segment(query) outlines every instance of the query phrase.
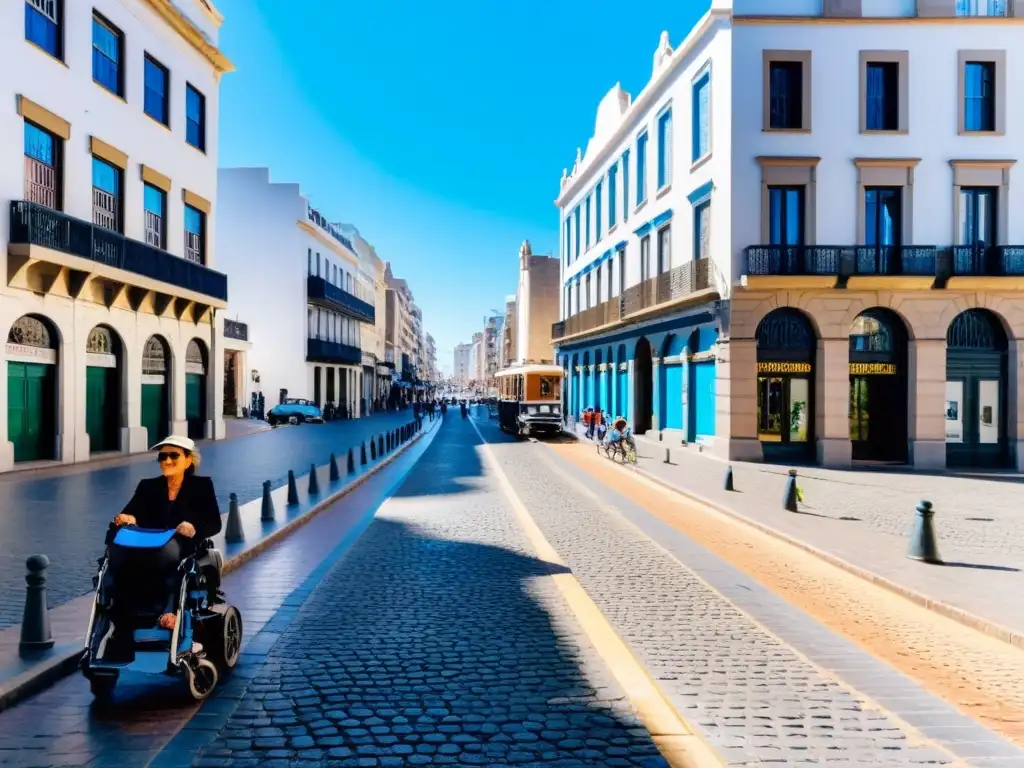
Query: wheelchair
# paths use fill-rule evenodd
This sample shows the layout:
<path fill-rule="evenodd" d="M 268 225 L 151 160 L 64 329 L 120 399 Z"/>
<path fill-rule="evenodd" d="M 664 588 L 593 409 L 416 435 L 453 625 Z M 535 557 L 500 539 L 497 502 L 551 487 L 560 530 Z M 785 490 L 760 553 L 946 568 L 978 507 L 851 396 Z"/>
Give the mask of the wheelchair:
<path fill-rule="evenodd" d="M 242 614 L 226 602 L 220 588 L 224 559 L 208 539 L 194 548 L 174 531 L 151 530 L 128 526 L 118 529 L 99 564 L 99 571 L 94 578 L 95 596 L 86 633 L 86 647 L 79 666 L 97 700 L 110 699 L 122 672 L 127 671 L 183 677 L 194 700 L 202 701 L 211 695 L 221 676 L 238 664 L 243 636 Z M 171 612 L 176 619 L 171 630 L 159 626 L 160 615 Z"/>

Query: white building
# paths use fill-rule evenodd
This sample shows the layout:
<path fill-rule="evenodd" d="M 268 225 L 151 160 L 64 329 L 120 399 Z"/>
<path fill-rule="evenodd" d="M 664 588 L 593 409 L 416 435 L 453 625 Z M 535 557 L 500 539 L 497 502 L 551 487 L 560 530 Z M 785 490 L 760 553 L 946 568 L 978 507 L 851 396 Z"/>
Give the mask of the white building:
<path fill-rule="evenodd" d="M 651 80 L 634 99 L 616 87 L 600 102 L 594 136 L 563 179 L 559 197 L 563 279 L 562 318 L 552 331 L 568 376 L 566 396 L 572 414 L 592 404 L 628 415 L 637 429 L 707 444 L 724 458 L 785 461 L 814 460 L 840 468 L 858 460 L 900 462 L 931 469 L 957 464 L 1014 466 L 1024 457 L 1024 246 L 1024 220 L 1010 216 L 1020 200 L 1015 168 L 1024 136 L 1024 69 L 1012 58 L 1024 50 L 1024 27 L 1004 16 L 1024 13 L 1024 3 L 970 0 L 716 0 L 709 11 L 674 49 L 665 34 L 655 53 Z"/>
<path fill-rule="evenodd" d="M 267 168 L 232 168 L 219 171 L 217 240 L 220 263 L 233 282 L 232 311 L 245 318 L 255 343 L 249 354 L 249 365 L 258 372 L 267 412 L 284 397 L 310 399 L 322 407 L 331 404 L 359 416 L 362 369 L 361 326 L 375 324 L 373 287 L 359 277 L 359 260 L 350 238 L 309 204 L 296 183 L 272 183 Z"/>
<path fill-rule="evenodd" d="M 7 0 L 0 4 L 0 49 L 5 109 L 0 111 L 0 233 L 6 243 L 6 279 L 0 289 L 0 326 L 7 328 L 6 373 L 0 383 L 0 472 L 35 461 L 80 462 L 104 453 L 142 451 L 171 432 L 209 438 L 223 438 L 221 311 L 227 304 L 227 280 L 217 271 L 212 238 L 215 222 L 219 79 L 233 68 L 216 47 L 222 18 L 206 0 L 97 0 L 88 3 L 57 0 Z"/>
<path fill-rule="evenodd" d="M 453 378 L 460 383 L 466 383 L 472 378 L 471 373 L 472 367 L 472 344 L 468 343 L 460 343 L 454 348 L 453 357 Z"/>
<path fill-rule="evenodd" d="M 376 404 L 381 396 L 386 396 L 390 389 L 391 370 L 385 362 L 385 312 L 375 312 L 375 323 L 362 323 L 361 330 L 362 368 L 359 386 L 361 402 L 359 411 L 366 412 L 377 409 Z M 355 227 L 345 226 L 341 229 L 352 242 L 359 261 L 358 276 L 364 295 L 372 295 L 374 307 L 384 307 L 386 285 L 384 264 L 377 254 L 373 245 L 366 241 Z"/>

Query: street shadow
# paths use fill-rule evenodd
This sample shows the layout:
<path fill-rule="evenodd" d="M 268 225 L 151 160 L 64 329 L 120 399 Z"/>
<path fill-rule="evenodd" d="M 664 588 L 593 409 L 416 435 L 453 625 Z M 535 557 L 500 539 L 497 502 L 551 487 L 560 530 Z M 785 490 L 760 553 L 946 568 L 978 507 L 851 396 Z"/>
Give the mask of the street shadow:
<path fill-rule="evenodd" d="M 1014 567 L 983 564 L 956 562 L 942 562 L 943 566 L 960 568 L 986 570 L 1004 572 L 1013 572 L 1018 573 L 1022 570 Z"/>
<path fill-rule="evenodd" d="M 481 489 L 483 481 L 483 465 L 479 449 L 481 442 L 479 436 L 468 419 L 462 419 L 457 409 L 449 409 L 448 414 L 438 428 L 439 431 L 421 461 L 429 458 L 429 464 L 438 471 L 429 473 L 414 471 L 402 486 L 392 495 L 397 498 L 459 494 Z"/>

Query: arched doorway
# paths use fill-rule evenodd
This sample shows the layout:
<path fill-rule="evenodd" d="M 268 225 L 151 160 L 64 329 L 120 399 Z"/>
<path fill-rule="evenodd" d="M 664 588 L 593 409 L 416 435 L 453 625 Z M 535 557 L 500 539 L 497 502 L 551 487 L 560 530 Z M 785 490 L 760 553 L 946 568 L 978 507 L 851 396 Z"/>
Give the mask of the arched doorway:
<path fill-rule="evenodd" d="M 207 357 L 205 344 L 197 339 L 191 339 L 188 344 L 186 350 L 185 373 L 186 401 L 186 414 L 188 437 L 199 440 L 205 436 L 206 414 L 206 385 Z"/>
<path fill-rule="evenodd" d="M 643 434 L 650 430 L 652 425 L 653 393 L 652 362 L 652 350 L 649 341 L 644 337 L 640 337 L 636 344 L 634 355 L 633 388 L 634 396 L 634 414 L 633 421 L 634 431 L 638 434 Z"/>
<path fill-rule="evenodd" d="M 237 383 L 239 374 L 239 368 L 238 364 L 239 352 L 232 350 L 224 350 L 224 415 L 231 417 L 239 416 L 238 387 Z"/>
<path fill-rule="evenodd" d="M 1007 464 L 1008 458 L 1006 434 L 1007 370 L 1008 339 L 1000 320 L 987 310 L 970 309 L 955 317 L 947 331 L 946 384 L 945 413 L 947 466 L 1001 467 Z"/>
<path fill-rule="evenodd" d="M 86 342 L 86 430 L 89 436 L 90 453 L 113 451 L 119 450 L 122 421 L 121 369 L 122 349 L 118 336 L 108 327 L 99 324 L 91 330 Z"/>
<path fill-rule="evenodd" d="M 876 308 L 864 311 L 855 318 L 851 327 L 849 345 L 850 391 L 850 436 L 852 444 L 852 459 L 862 461 L 906 462 L 908 458 L 908 441 L 907 332 L 902 319 L 889 310 Z"/>
<path fill-rule="evenodd" d="M 809 460 L 814 451 L 813 437 L 814 393 L 814 362 L 816 351 L 816 335 L 807 317 L 800 311 L 786 307 L 774 310 L 762 319 L 756 331 L 757 353 L 757 408 L 758 434 L 766 461 L 792 462 Z"/>
<path fill-rule="evenodd" d="M 50 321 L 40 316 L 24 315 L 14 322 L 9 331 L 6 349 L 8 385 L 8 440 L 14 444 L 14 462 L 53 460 L 57 455 L 57 431 L 58 333 Z"/>
<path fill-rule="evenodd" d="M 155 335 L 148 338 L 143 348 L 141 395 L 141 426 L 147 430 L 147 443 L 150 447 L 169 434 L 170 390 L 168 378 L 170 369 L 170 351 L 167 343 L 161 336 Z"/>

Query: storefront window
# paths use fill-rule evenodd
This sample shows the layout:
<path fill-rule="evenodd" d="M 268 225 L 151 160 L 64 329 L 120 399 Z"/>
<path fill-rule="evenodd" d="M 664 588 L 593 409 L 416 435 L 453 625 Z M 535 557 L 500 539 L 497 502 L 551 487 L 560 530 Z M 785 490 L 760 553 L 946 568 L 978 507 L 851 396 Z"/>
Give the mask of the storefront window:
<path fill-rule="evenodd" d="M 808 421 L 810 382 L 805 378 L 790 378 L 789 383 L 789 442 L 808 442 Z"/>

